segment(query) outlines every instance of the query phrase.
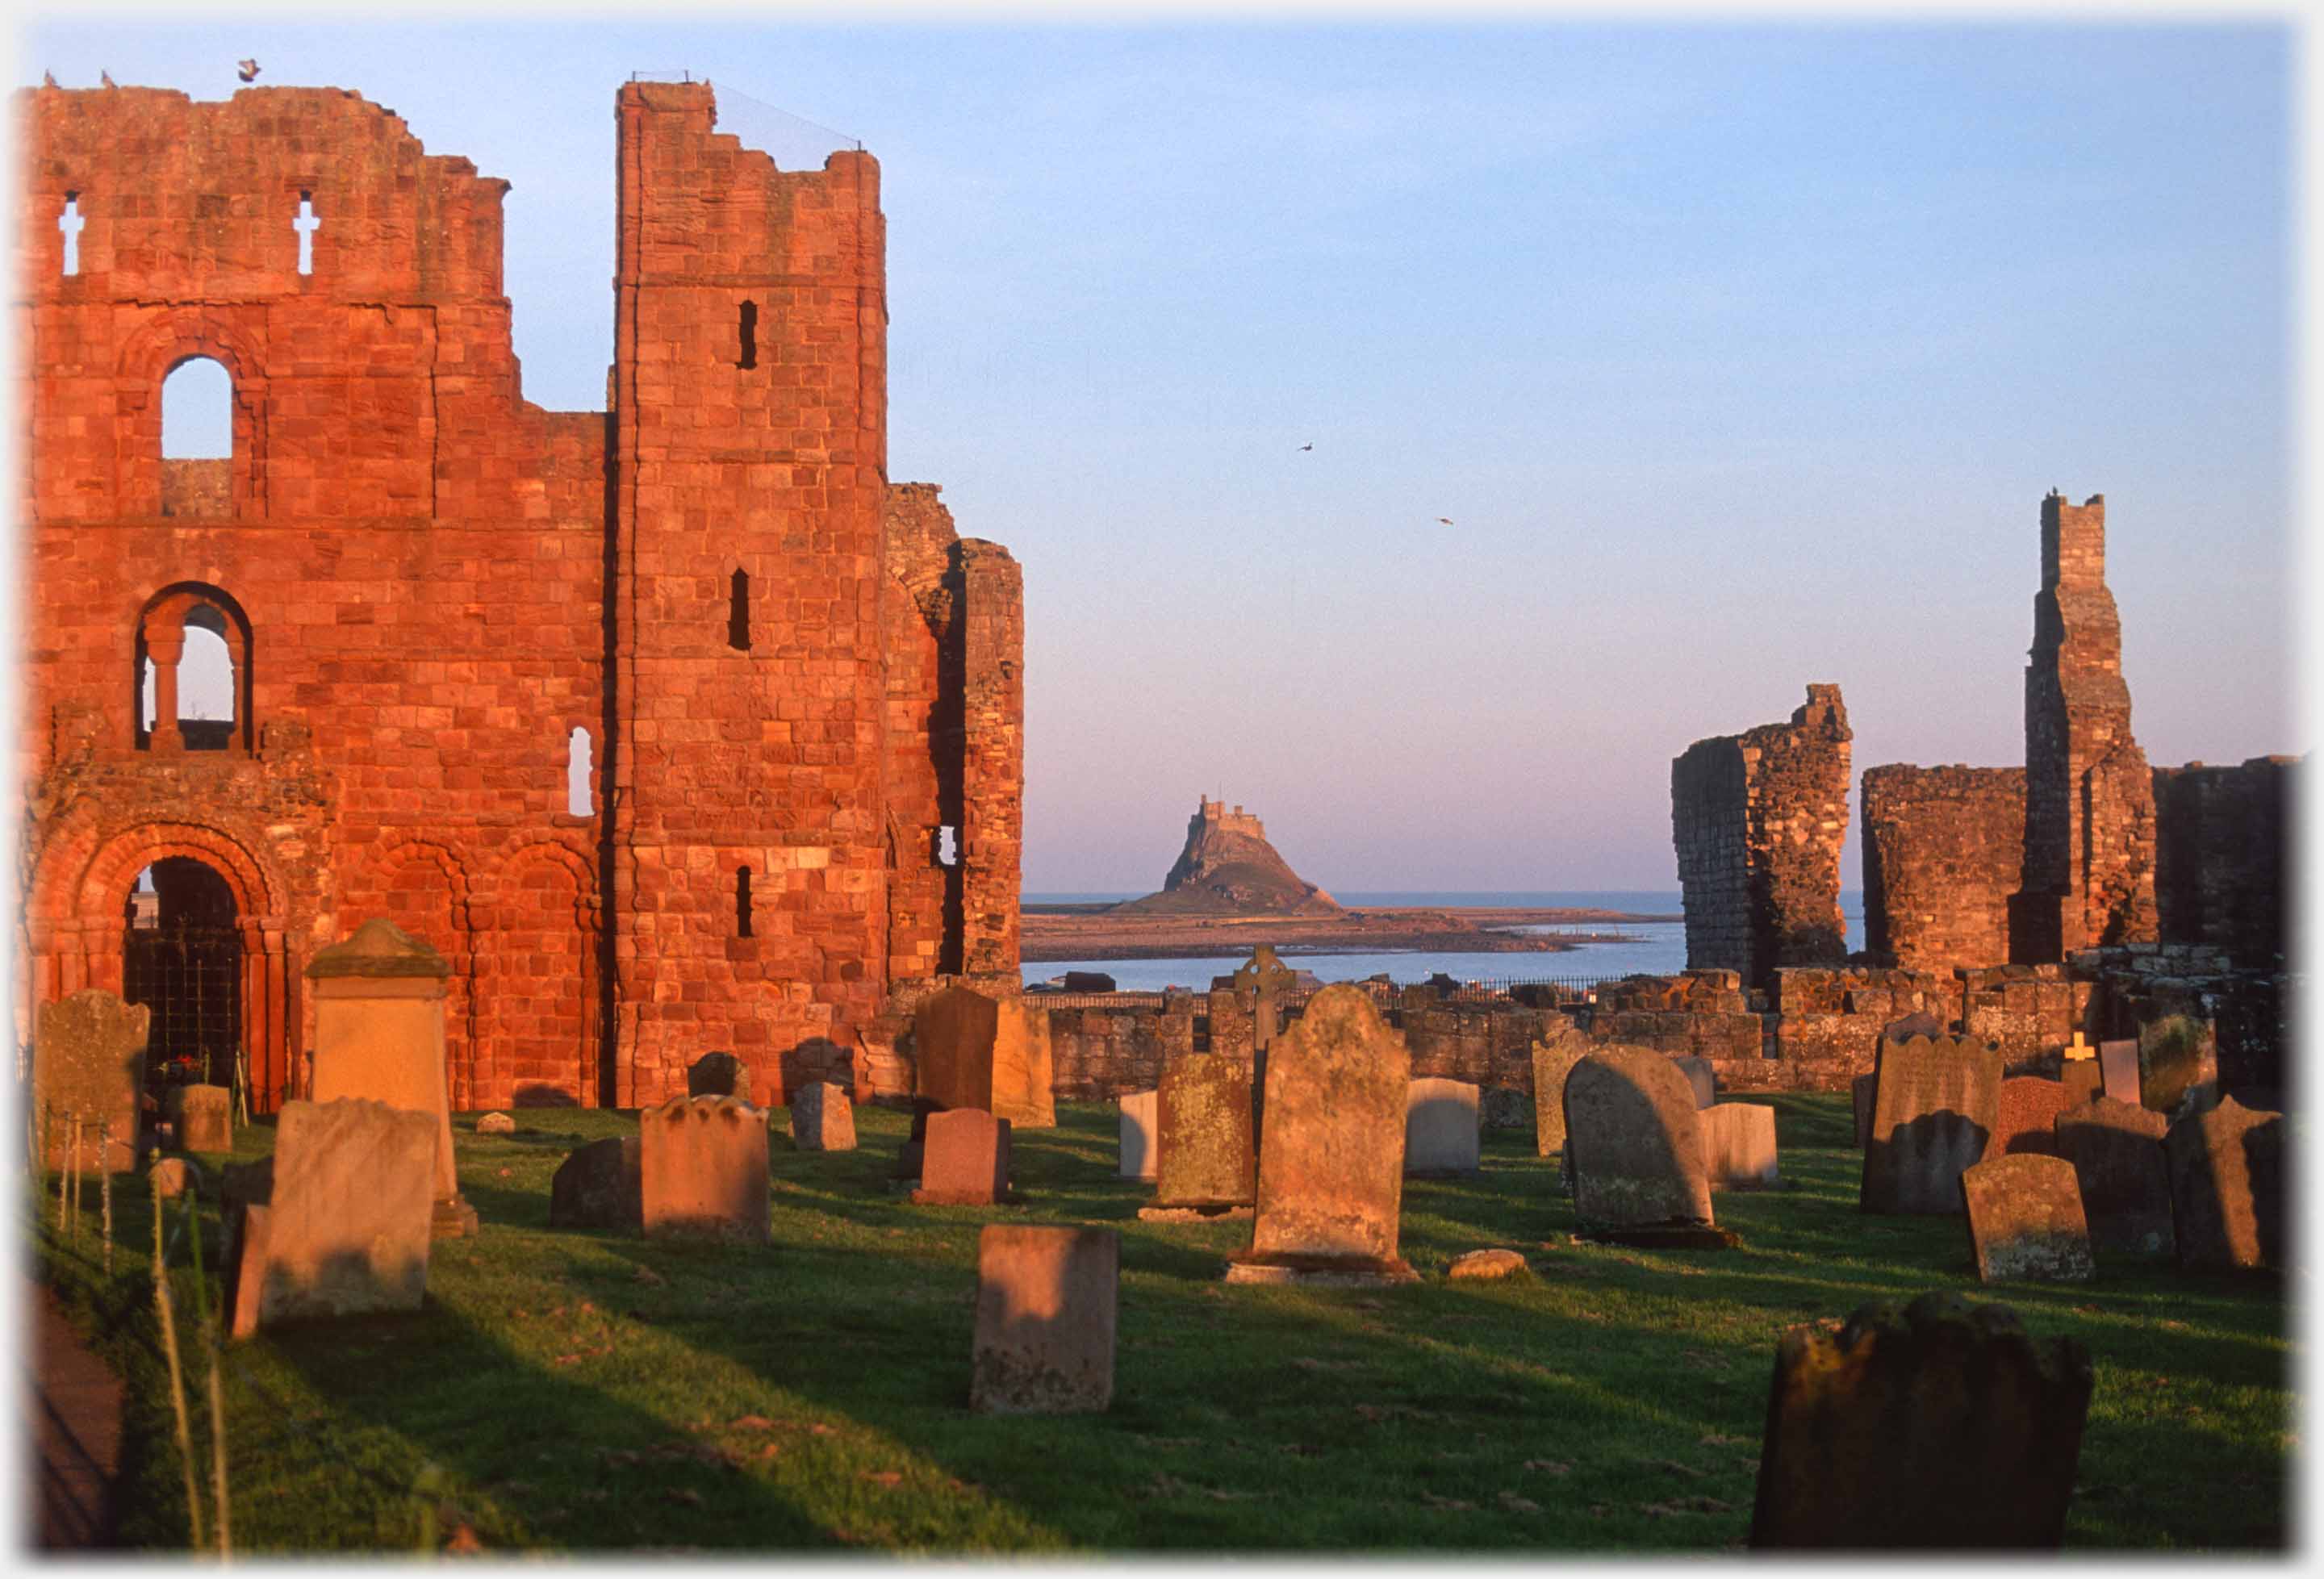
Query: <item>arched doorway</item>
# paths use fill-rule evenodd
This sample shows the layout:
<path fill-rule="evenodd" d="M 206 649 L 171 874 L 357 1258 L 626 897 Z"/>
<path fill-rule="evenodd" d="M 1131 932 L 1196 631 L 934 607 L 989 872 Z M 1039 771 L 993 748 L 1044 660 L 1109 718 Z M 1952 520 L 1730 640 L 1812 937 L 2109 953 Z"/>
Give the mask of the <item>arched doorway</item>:
<path fill-rule="evenodd" d="M 235 1054 L 243 1047 L 244 931 L 232 887 L 225 876 L 199 858 L 167 855 L 142 870 L 124 906 L 123 950 L 124 999 L 148 1006 L 152 1016 L 148 1043 L 148 1086 L 157 1094 L 168 1084 L 198 1083 L 230 1085 L 235 1077 Z"/>

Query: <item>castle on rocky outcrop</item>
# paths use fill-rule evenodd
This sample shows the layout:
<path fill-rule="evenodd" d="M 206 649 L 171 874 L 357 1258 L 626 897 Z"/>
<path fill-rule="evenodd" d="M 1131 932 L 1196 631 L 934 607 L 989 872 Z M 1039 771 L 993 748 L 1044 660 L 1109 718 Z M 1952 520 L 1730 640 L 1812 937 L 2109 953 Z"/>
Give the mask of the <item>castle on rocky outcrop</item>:
<path fill-rule="evenodd" d="M 1159 892 L 1115 906 L 1116 912 L 1240 915 L 1319 915 L 1337 912 L 1342 907 L 1326 891 L 1298 877 L 1268 842 L 1260 818 L 1204 796 L 1188 825 L 1185 841 Z"/>
<path fill-rule="evenodd" d="M 554 413 L 523 400 L 502 282 L 503 182 L 423 147 L 393 114 L 340 89 L 248 88 L 220 103 L 156 89 L 27 90 L 19 225 L 25 590 L 22 1034 L 34 1005 L 94 985 L 153 1003 L 157 1034 L 246 1053 L 256 1108 L 295 1095 L 313 1021 L 301 967 L 366 918 L 386 917 L 452 964 L 447 1011 L 454 1104 L 648 1103 L 684 1091 L 687 1065 L 714 1048 L 740 1056 L 760 1102 L 822 1074 L 894 1089 L 900 992 L 950 974 L 1014 981 L 1018 965 L 1023 633 L 1020 571 L 1002 548 L 957 535 L 934 486 L 888 481 L 884 219 L 877 161 L 856 151 L 793 171 L 717 130 L 710 86 L 632 81 L 617 92 L 617 258 L 606 411 Z M 161 385 L 181 365 L 206 357 L 231 379 L 229 459 L 164 459 Z M 198 648 L 231 668 L 229 717 L 189 718 L 179 669 Z M 143 946 L 132 892 L 151 886 L 161 935 L 203 936 L 198 971 Z"/>

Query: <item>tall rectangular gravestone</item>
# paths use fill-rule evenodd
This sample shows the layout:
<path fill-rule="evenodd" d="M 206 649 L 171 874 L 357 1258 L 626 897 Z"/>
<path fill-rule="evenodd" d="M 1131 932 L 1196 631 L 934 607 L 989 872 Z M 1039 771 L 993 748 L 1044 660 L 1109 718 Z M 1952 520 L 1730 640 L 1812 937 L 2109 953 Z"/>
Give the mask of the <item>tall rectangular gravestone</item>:
<path fill-rule="evenodd" d="M 788 1095 L 791 1130 L 795 1147 L 803 1151 L 844 1151 L 855 1150 L 857 1143 L 852 1101 L 846 1089 L 830 1082 L 811 1080 Z"/>
<path fill-rule="evenodd" d="M 78 1154 L 83 1168 L 121 1173 L 134 1168 L 139 1103 L 151 1012 L 145 1005 L 127 1005 L 111 993 L 91 988 L 40 1006 L 35 1023 L 33 1082 L 36 1118 L 44 1111 L 48 1128 L 44 1143 L 50 1168 L 61 1170 L 71 1164 L 70 1124 L 77 1116 L 82 1124 Z M 110 1150 L 100 1145 L 101 1126 L 110 1125 Z"/>
<path fill-rule="evenodd" d="M 1590 1042 L 1568 1024 L 1553 1035 L 1533 1043 L 1531 1052 L 1536 1131 L 1536 1156 L 1545 1157 L 1563 1151 L 1566 1139 L 1564 1118 L 1564 1085 L 1574 1065 L 1590 1051 Z"/>
<path fill-rule="evenodd" d="M 1576 1209 L 1586 1236 L 1615 1242 L 1712 1247 L 1727 1242 L 1727 1235 L 1712 1233 L 1713 1212 L 1694 1088 L 1668 1056 L 1643 1047 L 1615 1045 L 1598 1048 L 1578 1063 L 1565 1083 L 1565 1123 Z"/>
<path fill-rule="evenodd" d="M 1714 1188 L 1773 1188 L 1780 1186 L 1775 1109 L 1758 1103 L 1719 1103 L 1700 1111 L 1699 1119 L 1708 1180 Z"/>
<path fill-rule="evenodd" d="M 971 1389 L 972 1408 L 987 1413 L 1063 1413 L 1103 1411 L 1111 1402 L 1115 1368 L 1120 1236 L 1112 1230 L 1053 1226 L 988 1224 L 981 1231 Z"/>
<path fill-rule="evenodd" d="M 1410 1062 L 1403 1039 L 1382 1023 L 1370 998 L 1355 986 L 1340 983 L 1315 993 L 1300 1020 L 1270 1048 L 1257 1185 L 1258 1204 L 1251 1248 L 1230 1261 L 1229 1281 L 1409 1281 L 1416 1277 L 1397 1254 L 1405 1115 Z"/>
<path fill-rule="evenodd" d="M 1011 1123 L 977 1108 L 963 1108 L 931 1113 L 927 1118 L 919 1188 L 909 1197 L 918 1205 L 993 1205 L 1006 1196 L 1010 1165 Z"/>
<path fill-rule="evenodd" d="M 2072 1164 L 2053 1155 L 2019 1154 L 1997 1156 L 1963 1171 L 1960 1181 L 1972 1250 L 1982 1282 L 2011 1280 L 2088 1281 L 2094 1271 L 2089 1232 Z"/>
<path fill-rule="evenodd" d="M 269 1199 L 254 1223 L 244 1223 L 230 1271 L 226 1303 L 234 1327 L 264 1327 L 290 1319 L 418 1309 L 424 1296 L 431 1239 L 437 1144 L 432 1115 L 374 1101 L 340 1099 L 283 1103 L 277 1122 Z"/>
<path fill-rule="evenodd" d="M 1862 1166 L 1859 1202 L 1863 1211 L 1885 1214 L 1953 1214 L 1963 1210 L 1958 1184 L 1961 1171 L 1983 1159 L 1998 1122 L 2001 1056 L 1998 1050 L 1960 1039 L 1915 1037 L 1903 1042 L 1887 1042 L 1881 1049 L 1874 1120 Z"/>
<path fill-rule="evenodd" d="M 1052 1040 L 1047 1011 L 1019 998 L 994 999 L 965 987 L 954 985 L 923 999 L 914 1014 L 915 1094 L 925 1103 L 941 1109 L 979 1109 L 1021 1128 L 1051 1126 L 1055 1123 Z"/>
<path fill-rule="evenodd" d="M 2105 1095 L 2112 1099 L 2136 1104 L 2141 1103 L 2139 1045 L 2135 1039 L 2101 1041 L 2098 1057 Z"/>
<path fill-rule="evenodd" d="M 1174 1058 L 1165 1066 L 1157 1090 L 1157 1185 L 1155 1201 L 1141 1215 L 1250 1206 L 1257 1195 L 1257 1161 L 1252 1142 L 1252 1090 L 1249 1071 L 1239 1059 L 1225 1054 L 1191 1054 Z"/>
<path fill-rule="evenodd" d="M 1837 1334 L 1812 1326 L 1793 1327 L 1779 1342 L 1766 1417 L 1750 1537 L 1753 1548 L 1843 1550 L 2048 1549 L 2061 1540 L 2094 1378 L 2089 1353 L 2074 1339 L 2033 1340 L 2009 1309 L 1932 1292 L 1903 1307 L 1880 1303 L 1858 1309 Z"/>
<path fill-rule="evenodd" d="M 640 1175 L 643 1231 L 648 1237 L 690 1236 L 764 1244 L 771 1239 L 767 1113 L 736 1096 L 675 1098 L 640 1114 Z"/>
<path fill-rule="evenodd" d="M 2100 1251 L 2154 1256 L 2172 1256 L 2176 1244 L 2169 1170 L 2163 1143 L 2169 1122 L 2163 1116 L 2139 1106 L 2100 1096 L 2060 1112 L 2052 1127 L 2059 1152 L 2073 1166 L 2093 1245 Z"/>
<path fill-rule="evenodd" d="M 1148 1181 L 1157 1177 L 1158 1090 L 1124 1094 L 1119 1100 L 1119 1135 L 1118 1177 Z"/>
<path fill-rule="evenodd" d="M 1456 1178 L 1478 1174 L 1480 1167 L 1480 1087 L 1474 1084 L 1447 1078 L 1425 1077 L 1410 1081 L 1407 1094 L 1404 1168 L 1407 1178 Z"/>

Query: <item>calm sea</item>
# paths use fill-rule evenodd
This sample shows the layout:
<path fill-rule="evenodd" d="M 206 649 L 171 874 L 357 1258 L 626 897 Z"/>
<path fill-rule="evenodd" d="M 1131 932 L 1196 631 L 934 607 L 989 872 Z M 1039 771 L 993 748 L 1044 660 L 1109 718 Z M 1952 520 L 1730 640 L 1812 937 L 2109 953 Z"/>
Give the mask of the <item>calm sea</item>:
<path fill-rule="evenodd" d="M 1685 968 L 1684 925 L 1675 922 L 1605 924 L 1635 941 L 1591 943 L 1565 952 L 1520 953 L 1312 952 L 1282 948 L 1283 958 L 1328 982 L 1361 979 L 1383 972 L 1398 983 L 1418 983 L 1441 971 L 1459 980 L 1501 979 L 1602 978 L 1634 974 L 1673 974 Z M 1679 914 L 1683 907 L 1677 891 L 1558 891 L 1510 892 L 1348 892 L 1334 896 L 1349 907 L 1391 906 L 1606 909 L 1641 914 Z M 1111 974 L 1122 991 L 1156 991 L 1170 985 L 1204 990 L 1213 977 L 1232 970 L 1231 959 L 1142 959 L 1026 963 L 1022 978 L 1028 983 L 1047 981 L 1071 969 Z M 1840 900 L 1850 950 L 1864 946 L 1861 891 L 1841 890 Z M 1021 897 L 1028 903 L 1099 903 L 1139 897 L 1130 893 L 1027 893 Z M 1554 934 L 1574 930 L 1562 926 L 1534 929 Z"/>

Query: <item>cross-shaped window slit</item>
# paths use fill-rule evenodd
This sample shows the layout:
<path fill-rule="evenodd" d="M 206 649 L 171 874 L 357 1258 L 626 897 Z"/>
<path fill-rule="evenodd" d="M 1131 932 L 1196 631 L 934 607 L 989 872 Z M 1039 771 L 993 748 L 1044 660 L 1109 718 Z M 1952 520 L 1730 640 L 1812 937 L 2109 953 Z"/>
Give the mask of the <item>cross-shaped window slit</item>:
<path fill-rule="evenodd" d="M 63 235 L 63 253 L 62 273 L 67 276 L 77 276 L 80 271 L 78 245 L 78 234 L 87 223 L 78 209 L 78 192 L 67 192 L 64 208 L 57 224 Z"/>
<path fill-rule="evenodd" d="M 312 251 L 314 232 L 319 228 L 321 221 L 313 209 L 310 192 L 301 190 L 299 217 L 293 219 L 293 228 L 298 231 L 300 243 L 298 271 L 302 275 L 312 274 Z"/>

